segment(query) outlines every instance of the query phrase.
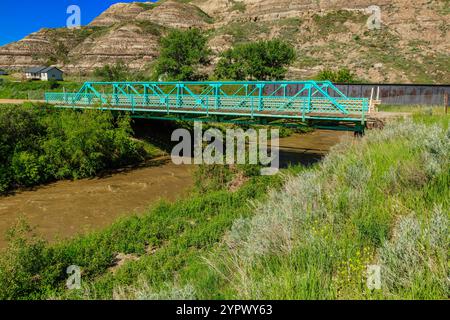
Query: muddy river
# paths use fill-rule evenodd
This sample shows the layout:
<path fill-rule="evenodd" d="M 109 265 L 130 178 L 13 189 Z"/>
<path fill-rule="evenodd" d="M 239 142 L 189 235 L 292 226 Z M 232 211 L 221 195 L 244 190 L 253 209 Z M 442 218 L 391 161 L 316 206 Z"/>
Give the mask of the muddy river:
<path fill-rule="evenodd" d="M 172 201 L 186 195 L 193 184 L 192 174 L 195 167 L 188 165 L 176 166 L 168 159 L 157 159 L 149 162 L 137 168 L 122 171 L 100 178 L 71 181 L 62 181 L 38 187 L 33 190 L 17 192 L 13 195 L 5 197 L 0 197 L 0 248 L 4 248 L 6 244 L 4 237 L 5 232 L 21 217 L 25 218 L 35 229 L 36 233 L 50 241 L 71 237 L 77 234 L 99 229 L 109 225 L 119 217 L 140 213 L 162 199 Z M 280 140 L 281 165 L 285 166 L 289 163 L 310 164 L 320 160 L 329 150 L 334 145 L 340 141 L 343 136 L 350 133 L 321 130 L 301 135 L 296 134 Z"/>

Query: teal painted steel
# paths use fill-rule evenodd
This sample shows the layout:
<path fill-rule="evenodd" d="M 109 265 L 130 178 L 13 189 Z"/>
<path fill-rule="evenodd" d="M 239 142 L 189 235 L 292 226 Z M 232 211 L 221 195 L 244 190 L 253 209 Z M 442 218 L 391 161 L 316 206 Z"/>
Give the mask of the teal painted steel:
<path fill-rule="evenodd" d="M 90 108 L 99 108 L 103 110 L 129 111 L 133 114 L 138 113 L 150 113 L 156 116 L 161 113 L 180 115 L 215 116 L 235 116 L 266 119 L 283 119 L 287 120 L 348 122 L 360 125 L 364 125 L 370 102 L 365 98 L 350 98 L 346 96 L 329 81 L 285 81 L 251 82 L 227 81 L 229 82 L 86 82 L 77 93 L 46 93 L 45 98 L 47 103 L 60 107 L 81 109 Z"/>

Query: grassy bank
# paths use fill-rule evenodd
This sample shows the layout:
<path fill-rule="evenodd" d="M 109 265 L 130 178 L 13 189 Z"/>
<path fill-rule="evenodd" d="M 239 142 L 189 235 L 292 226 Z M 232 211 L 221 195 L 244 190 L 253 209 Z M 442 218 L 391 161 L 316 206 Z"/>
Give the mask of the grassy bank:
<path fill-rule="evenodd" d="M 48 245 L 30 236 L 27 228 L 22 223 L 11 234 L 10 248 L 0 256 L 0 298 L 125 299 L 350 299 L 448 299 L 448 268 L 450 193 L 450 136 L 448 116 L 417 113 L 411 120 L 389 124 L 383 131 L 372 130 L 362 139 L 350 139 L 335 147 L 322 163 L 313 167 L 292 169 L 283 176 L 265 177 L 255 176 L 249 171 L 241 187 L 234 192 L 230 191 L 230 172 L 217 168 L 212 172 L 204 169 L 198 176 L 198 193 L 172 204 L 163 203 L 140 216 L 121 220 L 106 230 L 54 245 Z M 83 289 L 65 290 L 66 267 L 76 264 L 82 268 Z M 370 290 L 366 285 L 366 270 L 368 265 L 381 266 L 381 290 Z M 219 188 L 220 181 L 206 182 L 219 176 L 227 177 L 226 184 Z"/>
<path fill-rule="evenodd" d="M 20 99 L 43 100 L 45 92 L 62 92 L 65 88 L 66 92 L 69 92 L 77 91 L 81 88 L 82 84 L 77 82 L 65 81 L 57 81 L 59 82 L 52 81 L 13 81 L 6 79 L 0 79 L 0 99 Z"/>
<path fill-rule="evenodd" d="M 149 279 L 156 290 L 164 290 L 168 284 L 173 284 L 174 275 L 182 281 L 196 275 L 201 279 L 205 269 L 202 257 L 208 253 L 220 240 L 236 219 L 248 217 L 252 214 L 252 207 L 248 204 L 248 200 L 262 200 L 269 188 L 280 188 L 282 179 L 279 175 L 275 177 L 253 177 L 241 188 L 235 192 L 230 192 L 226 189 L 206 192 L 202 194 L 194 194 L 188 199 L 171 204 L 163 203 L 148 211 L 142 216 L 123 219 L 104 231 L 81 237 L 52 246 L 47 245 L 38 239 L 30 236 L 29 229 L 25 224 L 19 224 L 10 235 L 11 242 L 8 250 L 0 257 L 0 299 L 29 298 L 33 299 L 52 298 L 112 298 L 118 294 L 117 288 L 123 285 L 131 285 L 138 282 L 143 278 Z M 74 264 L 82 268 L 84 290 L 66 291 L 64 286 L 67 276 L 65 267 Z M 120 269 L 116 267 L 127 261 Z M 206 285 L 209 279 L 203 279 Z"/>
<path fill-rule="evenodd" d="M 25 105 L 23 106 L 0 106 L 0 194 L 16 188 L 33 186 L 51 181 L 63 179 L 74 179 L 91 177 L 103 171 L 121 167 L 143 161 L 154 149 L 147 147 L 143 142 L 133 139 L 130 119 L 126 116 L 114 118 L 110 112 L 87 111 L 80 112 L 69 110 L 57 110 L 35 105 Z"/>
<path fill-rule="evenodd" d="M 237 221 L 225 239 L 225 243 L 218 252 L 211 253 L 207 260 L 222 281 L 221 286 L 211 289 L 225 298 L 259 299 L 448 299 L 448 258 L 449 241 L 448 234 L 450 203 L 450 144 L 449 117 L 416 114 L 413 122 L 401 122 L 388 125 L 383 131 L 372 131 L 359 143 L 342 144 L 333 149 L 325 161 L 315 168 L 289 180 L 281 192 L 272 193 L 269 200 L 258 205 L 252 218 Z M 379 265 L 381 269 L 382 290 L 369 290 L 366 285 L 367 265 Z M 196 287 L 197 296 L 205 298 L 212 294 L 210 288 Z"/>

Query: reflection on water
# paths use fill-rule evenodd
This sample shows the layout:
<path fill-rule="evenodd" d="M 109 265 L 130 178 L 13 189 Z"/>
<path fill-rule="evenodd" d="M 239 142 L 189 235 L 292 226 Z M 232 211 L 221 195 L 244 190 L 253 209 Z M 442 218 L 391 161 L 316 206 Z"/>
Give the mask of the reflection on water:
<path fill-rule="evenodd" d="M 36 226 L 36 232 L 48 240 L 71 237 L 76 234 L 102 228 L 110 224 L 119 217 L 141 212 L 161 199 L 172 200 L 183 196 L 193 184 L 192 172 L 195 167 L 187 165 L 176 166 L 168 159 L 151 161 L 145 165 L 131 170 L 126 170 L 99 178 L 74 181 L 62 181 L 39 187 L 32 191 L 24 191 L 8 197 L 0 198 L 0 248 L 6 245 L 3 235 L 8 228 L 20 217 L 24 217 L 32 226 Z M 312 133 L 302 135 L 296 134 L 286 138 L 280 139 L 280 148 L 281 166 L 286 167 L 289 163 L 294 164 L 300 163 L 307 165 L 318 161 L 327 153 L 331 146 L 335 145 L 346 133 L 330 131 L 316 131 Z"/>

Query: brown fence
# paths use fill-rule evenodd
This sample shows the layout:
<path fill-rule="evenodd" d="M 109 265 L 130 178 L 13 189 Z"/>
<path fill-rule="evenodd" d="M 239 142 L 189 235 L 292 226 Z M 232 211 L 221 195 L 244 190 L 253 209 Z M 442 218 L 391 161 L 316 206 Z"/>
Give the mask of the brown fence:
<path fill-rule="evenodd" d="M 442 105 L 450 103 L 444 97 L 450 95 L 450 85 L 422 85 L 388 84 L 336 84 L 337 87 L 345 94 L 350 97 L 365 97 L 370 98 L 373 90 L 373 99 L 377 99 L 377 94 L 379 94 L 379 98 L 383 104 L 404 105 Z"/>

